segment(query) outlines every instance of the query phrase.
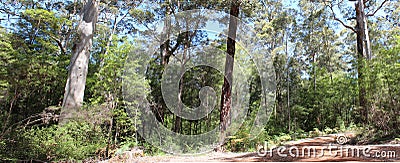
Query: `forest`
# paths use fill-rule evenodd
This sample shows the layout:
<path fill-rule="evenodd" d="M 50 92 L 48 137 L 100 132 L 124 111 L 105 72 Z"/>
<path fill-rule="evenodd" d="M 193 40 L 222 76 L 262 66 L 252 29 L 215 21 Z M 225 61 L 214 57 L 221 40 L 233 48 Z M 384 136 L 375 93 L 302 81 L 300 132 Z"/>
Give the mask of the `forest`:
<path fill-rule="evenodd" d="M 400 0 L 263 0 L 151 0 L 0 0 L 0 161 L 97 161 L 111 159 L 130 151 L 141 151 L 134 157 L 144 157 L 202 153 L 209 152 L 256 152 L 261 144 L 281 145 L 286 142 L 333 134 L 352 133 L 350 145 L 388 144 L 400 144 Z"/>

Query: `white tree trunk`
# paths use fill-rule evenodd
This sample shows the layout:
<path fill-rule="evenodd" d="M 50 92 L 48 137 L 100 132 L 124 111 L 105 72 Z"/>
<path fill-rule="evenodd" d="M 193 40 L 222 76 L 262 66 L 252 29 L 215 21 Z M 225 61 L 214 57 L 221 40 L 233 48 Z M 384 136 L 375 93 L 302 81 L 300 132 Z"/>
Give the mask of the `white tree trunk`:
<path fill-rule="evenodd" d="M 358 29 L 362 37 L 362 49 L 363 57 L 368 60 L 371 59 L 371 54 L 370 41 L 368 27 L 367 17 L 365 14 L 365 10 L 364 1 L 362 0 L 358 0 L 358 1 L 356 4 L 356 12 L 358 12 L 357 17 L 358 18 L 356 18 L 359 25 Z"/>
<path fill-rule="evenodd" d="M 61 120 L 64 121 L 67 119 L 72 118 L 73 113 L 77 111 L 76 109 L 80 108 L 82 106 L 87 74 L 90 55 L 90 49 L 92 45 L 92 41 L 98 14 L 98 1 L 94 0 L 88 0 L 81 12 L 81 19 L 77 30 L 78 36 L 72 50 L 73 52 L 70 63 L 69 68 L 68 77 L 65 88 L 65 92 L 63 102 L 61 116 Z"/>
<path fill-rule="evenodd" d="M 366 17 L 364 13 L 363 19 L 363 23 L 364 27 L 363 26 L 364 37 L 363 39 L 364 43 L 364 47 L 365 55 L 368 60 L 371 60 L 372 58 L 371 48 L 369 34 L 368 24 L 367 19 L 367 15 Z"/>
<path fill-rule="evenodd" d="M 356 14 L 357 26 L 356 24 L 357 43 L 358 71 L 359 96 L 359 104 L 362 109 L 363 121 L 368 123 L 368 111 L 366 95 L 367 94 L 365 86 L 366 85 L 365 80 L 365 69 L 366 65 L 365 60 L 367 60 L 371 59 L 371 53 L 369 36 L 368 29 L 367 21 L 367 17 L 365 14 L 364 1 L 362 0 L 358 0 L 355 4 Z"/>

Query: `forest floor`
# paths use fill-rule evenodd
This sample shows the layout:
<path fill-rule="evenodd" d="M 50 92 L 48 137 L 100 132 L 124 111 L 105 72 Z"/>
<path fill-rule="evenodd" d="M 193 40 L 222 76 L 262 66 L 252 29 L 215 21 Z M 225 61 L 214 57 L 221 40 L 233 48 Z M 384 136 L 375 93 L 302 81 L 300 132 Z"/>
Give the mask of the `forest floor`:
<path fill-rule="evenodd" d="M 206 154 L 195 156 L 175 156 L 171 155 L 159 156 L 152 156 L 136 157 L 122 160 L 117 158 L 113 158 L 104 162 L 272 162 L 288 161 L 305 162 L 311 162 L 315 161 L 320 162 L 353 161 L 357 161 L 368 162 L 379 161 L 400 162 L 400 144 L 397 142 L 388 142 L 384 144 L 374 145 L 346 145 L 348 144 L 341 145 L 337 144 L 333 135 L 318 137 L 288 142 L 282 146 L 274 148 L 272 151 L 268 150 L 264 156 L 260 155 L 256 152 L 241 153 L 223 152 L 211 152 Z M 309 152 L 308 149 L 312 149 Z"/>

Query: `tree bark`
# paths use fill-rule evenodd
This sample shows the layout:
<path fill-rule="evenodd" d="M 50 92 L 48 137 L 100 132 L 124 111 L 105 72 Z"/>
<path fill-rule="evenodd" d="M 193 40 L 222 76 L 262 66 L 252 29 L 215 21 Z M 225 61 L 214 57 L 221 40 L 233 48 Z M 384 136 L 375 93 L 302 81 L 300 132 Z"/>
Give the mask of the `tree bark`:
<path fill-rule="evenodd" d="M 171 24 L 171 20 L 170 16 L 172 12 L 171 6 L 167 5 L 165 13 L 165 18 L 160 40 L 161 40 L 160 45 L 160 55 L 161 59 L 160 64 L 162 66 L 162 70 L 160 71 L 164 72 L 164 68 L 168 65 L 169 59 L 173 52 L 170 51 L 170 38 L 171 28 L 170 30 Z M 156 115 L 156 119 L 161 123 L 165 125 L 164 123 L 165 121 L 164 120 L 167 115 L 165 113 L 165 106 L 162 97 L 159 96 L 156 101 L 157 104 L 159 104 L 155 109 Z M 162 76 L 160 76 L 159 79 L 161 81 Z M 170 5 L 172 0 L 169 0 Z M 161 89 L 161 87 L 160 87 L 156 89 Z"/>
<path fill-rule="evenodd" d="M 81 19 L 77 29 L 78 37 L 74 45 L 72 50 L 73 52 L 70 63 L 69 68 L 68 76 L 65 88 L 65 91 L 62 108 L 61 119 L 63 121 L 67 119 L 72 118 L 74 111 L 82 106 L 87 74 L 90 55 L 90 50 L 97 20 L 98 10 L 98 1 L 94 0 L 89 0 L 84 6 L 81 12 Z"/>
<path fill-rule="evenodd" d="M 287 58 L 288 56 L 287 63 L 287 103 L 288 119 L 288 130 L 290 133 L 291 129 L 291 117 L 290 100 L 290 70 L 289 72 L 290 68 L 290 57 L 288 53 L 288 40 L 287 35 L 289 34 L 284 35 L 286 36 L 285 43 L 285 51 Z"/>
<path fill-rule="evenodd" d="M 366 95 L 365 80 L 365 76 L 364 72 L 365 68 L 365 61 L 371 58 L 370 45 L 368 29 L 367 22 L 367 18 L 364 12 L 364 5 L 363 0 L 359 0 L 357 1 L 359 2 L 355 3 L 356 14 L 356 18 L 357 24 L 356 24 L 357 46 L 357 55 L 358 65 L 357 69 L 358 73 L 359 95 L 359 106 L 360 106 L 362 110 L 363 122 L 368 122 L 368 109 Z"/>
<path fill-rule="evenodd" d="M 187 61 L 187 58 L 189 54 L 190 40 L 188 30 L 190 29 L 186 29 L 185 34 L 184 32 L 185 37 L 184 46 L 184 51 L 182 57 L 180 70 L 180 74 L 183 74 L 185 70 L 185 65 Z M 183 91 L 184 81 L 183 76 L 180 80 L 178 97 L 179 99 L 178 112 L 179 114 L 182 110 L 184 106 L 183 105 L 182 97 L 183 95 Z M 177 116 L 179 115 L 174 115 L 176 116 L 174 127 L 174 132 L 179 133 L 181 133 L 182 121 L 181 117 Z M 185 23 L 188 24 L 188 22 Z"/>
<path fill-rule="evenodd" d="M 233 70 L 235 50 L 235 43 L 237 27 L 237 18 L 239 14 L 239 8 L 240 4 L 238 0 L 234 0 L 231 2 L 230 15 L 229 28 L 227 42 L 227 54 L 225 66 L 225 74 L 224 83 L 222 87 L 221 103 L 220 110 L 220 129 L 221 135 L 220 144 L 222 145 L 225 138 L 226 133 L 225 132 L 230 123 L 230 118 L 231 100 L 231 92 L 232 86 L 230 82 L 232 82 L 233 74 L 232 76 Z"/>

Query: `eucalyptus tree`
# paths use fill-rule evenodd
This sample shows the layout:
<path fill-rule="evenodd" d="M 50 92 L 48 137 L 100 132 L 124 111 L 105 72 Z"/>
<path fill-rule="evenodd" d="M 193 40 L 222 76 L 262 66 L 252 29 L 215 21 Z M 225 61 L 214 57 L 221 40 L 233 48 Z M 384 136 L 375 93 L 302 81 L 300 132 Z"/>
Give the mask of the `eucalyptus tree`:
<path fill-rule="evenodd" d="M 358 121 L 364 123 L 369 123 L 368 116 L 368 104 L 366 86 L 365 82 L 366 78 L 365 70 L 368 62 L 373 56 L 371 48 L 371 40 L 369 36 L 368 18 L 376 15 L 379 10 L 388 2 L 388 0 L 384 0 L 380 2 L 373 0 L 349 0 L 352 1 L 356 1 L 354 4 L 354 9 L 346 5 L 346 1 L 337 1 L 335 0 L 330 2 L 324 2 L 331 11 L 334 20 L 340 23 L 344 27 L 350 30 L 356 34 L 357 48 L 357 76 L 359 89 L 358 96 L 358 104 L 361 110 L 362 119 Z M 354 25 L 345 24 L 347 23 L 337 16 L 334 9 L 336 7 L 346 16 L 344 17 L 347 21 L 356 20 Z"/>
<path fill-rule="evenodd" d="M 265 46 L 269 49 L 273 59 L 276 82 L 277 85 L 275 94 L 276 102 L 274 108 L 274 112 L 271 121 L 276 129 L 280 130 L 285 128 L 285 126 L 288 130 L 291 122 L 290 114 L 291 110 L 290 101 L 290 91 L 295 92 L 294 88 L 296 87 L 294 82 L 297 77 L 293 76 L 297 70 L 298 72 L 298 67 L 293 67 L 296 62 L 298 62 L 296 58 L 296 52 L 292 52 L 292 41 L 295 37 L 295 28 L 297 23 L 295 18 L 298 13 L 294 9 L 285 8 L 284 4 L 280 1 L 270 0 L 268 1 L 264 1 L 259 9 L 255 11 L 256 15 L 255 28 L 259 31 L 258 34 L 261 39 L 265 40 L 266 44 Z M 286 123 L 278 123 L 284 121 Z"/>
<path fill-rule="evenodd" d="M 239 9 L 241 1 L 237 0 L 231 1 L 230 14 L 228 32 L 228 36 L 226 46 L 227 44 L 227 54 L 225 64 L 225 72 L 224 83 L 222 87 L 221 95 L 220 114 L 220 127 L 221 137 L 220 144 L 224 141 L 227 128 L 230 123 L 230 111 L 232 103 L 232 94 L 231 96 L 232 90 L 232 84 L 231 86 L 233 76 L 233 72 L 235 53 L 236 35 L 238 23 Z"/>
<path fill-rule="evenodd" d="M 79 24 L 77 28 L 77 37 L 72 48 L 72 52 L 71 61 L 68 70 L 68 76 L 65 88 L 65 91 L 63 103 L 62 118 L 65 119 L 71 118 L 72 114 L 82 107 L 87 76 L 90 54 L 90 50 L 93 43 L 93 36 L 96 29 L 99 2 L 95 0 L 90 0 L 85 2 L 84 6 L 81 10 L 81 14 Z"/>
<path fill-rule="evenodd" d="M 63 109 L 67 110 L 81 107 L 84 100 L 85 87 L 88 75 L 91 77 L 97 71 L 95 70 L 88 71 L 88 67 L 94 60 L 94 64 L 93 68 L 102 68 L 104 64 L 104 59 L 108 57 L 109 49 L 114 39 L 116 34 L 127 34 L 135 32 L 135 25 L 129 22 L 133 20 L 132 15 L 134 15 L 137 7 L 142 1 L 92 1 L 88 0 L 81 4 L 76 2 L 78 7 L 75 8 L 81 8 L 80 15 L 80 20 L 76 29 L 77 31 L 77 35 L 72 49 L 72 53 L 69 69 L 69 74 L 66 86 L 66 91 L 64 96 Z M 101 97 L 112 96 L 112 97 L 102 99 L 117 99 L 115 92 L 108 91 L 100 93 Z M 90 50 L 93 44 L 93 38 L 97 39 L 94 41 L 95 50 Z M 112 103 L 116 101 L 106 101 L 104 102 Z M 96 31 L 96 27 L 102 29 Z M 100 80 L 105 77 L 99 76 Z"/>
<path fill-rule="evenodd" d="M 329 108 L 324 107 L 326 91 L 321 86 L 325 84 L 320 82 L 320 79 L 333 74 L 337 71 L 341 70 L 340 54 L 337 47 L 339 45 L 337 41 L 338 37 L 332 29 L 329 20 L 329 13 L 322 3 L 305 1 L 299 1 L 299 16 L 297 19 L 298 23 L 296 29 L 296 49 L 297 56 L 304 66 L 302 71 L 306 74 L 302 76 L 307 80 L 305 87 L 308 88 L 307 94 L 303 94 L 302 98 L 308 99 L 308 102 L 301 104 L 306 108 L 310 109 L 312 123 L 321 128 L 328 122 L 332 121 L 325 118 L 328 113 L 333 112 L 333 108 Z"/>

